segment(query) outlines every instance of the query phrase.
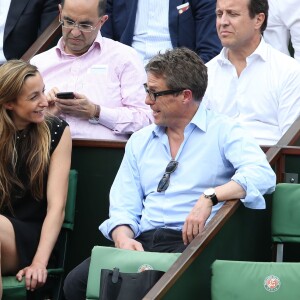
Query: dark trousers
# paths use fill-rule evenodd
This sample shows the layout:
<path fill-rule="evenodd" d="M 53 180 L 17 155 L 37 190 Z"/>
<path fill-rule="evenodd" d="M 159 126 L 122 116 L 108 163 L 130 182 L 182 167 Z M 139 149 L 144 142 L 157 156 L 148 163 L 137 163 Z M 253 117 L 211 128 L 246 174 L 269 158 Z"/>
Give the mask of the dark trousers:
<path fill-rule="evenodd" d="M 136 240 L 142 244 L 145 251 L 156 252 L 174 252 L 181 253 L 186 247 L 183 243 L 182 239 L 182 235 L 181 231 L 177 231 L 170 229 L 165 229 L 162 228 L 158 229 L 152 230 L 142 233 Z M 88 258 L 72 270 L 67 276 L 64 283 L 64 292 L 66 300 L 86 300 L 86 292 L 88 275 L 90 262 L 91 258 Z"/>

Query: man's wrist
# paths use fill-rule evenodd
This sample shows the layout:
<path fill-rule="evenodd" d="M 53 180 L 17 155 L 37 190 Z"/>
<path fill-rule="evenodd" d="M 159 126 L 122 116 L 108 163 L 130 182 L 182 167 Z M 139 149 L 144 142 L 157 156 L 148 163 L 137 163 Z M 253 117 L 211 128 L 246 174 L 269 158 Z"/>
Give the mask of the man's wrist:
<path fill-rule="evenodd" d="M 212 206 L 217 205 L 219 202 L 214 188 L 209 188 L 205 190 L 203 194 L 205 198 L 206 198 L 211 200 Z"/>
<path fill-rule="evenodd" d="M 97 124 L 99 123 L 100 111 L 100 106 L 96 104 L 94 106 L 94 111 L 90 119 L 89 120 L 90 123 L 93 124 Z"/>
<path fill-rule="evenodd" d="M 95 105 L 94 115 L 93 118 L 98 118 L 99 120 L 100 114 L 100 106 L 96 104 Z"/>
<path fill-rule="evenodd" d="M 118 239 L 118 236 L 126 236 L 124 237 L 133 239 L 134 237 L 134 233 L 129 225 L 120 224 L 122 225 L 117 225 L 117 226 L 113 228 L 110 234 L 110 235 L 114 241 Z"/>

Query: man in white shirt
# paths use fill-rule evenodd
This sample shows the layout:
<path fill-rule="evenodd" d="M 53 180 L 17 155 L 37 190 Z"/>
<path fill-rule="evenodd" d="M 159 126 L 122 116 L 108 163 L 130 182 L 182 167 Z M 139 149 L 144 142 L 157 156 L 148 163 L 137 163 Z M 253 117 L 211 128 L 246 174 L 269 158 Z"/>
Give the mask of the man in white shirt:
<path fill-rule="evenodd" d="M 294 51 L 294 58 L 300 62 L 300 4 L 299 0 L 269 0 L 269 13 L 268 24 L 264 34 L 265 41 L 272 45 L 275 48 L 288 55 L 290 55 L 288 46 L 290 41 L 291 41 Z"/>
<path fill-rule="evenodd" d="M 208 86 L 203 103 L 209 108 L 228 115 L 240 121 L 245 127 L 256 139 L 260 145 L 271 145 L 276 143 L 300 114 L 300 64 L 292 58 L 276 50 L 266 43 L 261 35 L 267 25 L 268 9 L 268 0 L 217 0 L 217 19 L 216 24 L 219 37 L 223 46 L 221 53 L 207 64 L 208 70 Z"/>

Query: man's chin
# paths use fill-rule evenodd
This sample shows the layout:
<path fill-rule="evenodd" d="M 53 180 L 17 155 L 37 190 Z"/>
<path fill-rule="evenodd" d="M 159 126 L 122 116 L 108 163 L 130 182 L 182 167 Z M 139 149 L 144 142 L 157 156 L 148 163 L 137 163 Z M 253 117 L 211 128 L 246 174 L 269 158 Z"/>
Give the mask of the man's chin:
<path fill-rule="evenodd" d="M 86 48 L 78 47 L 78 45 L 76 45 L 68 44 L 65 48 L 65 52 L 69 54 L 71 54 L 77 56 L 78 56 L 85 53 L 87 51 Z"/>

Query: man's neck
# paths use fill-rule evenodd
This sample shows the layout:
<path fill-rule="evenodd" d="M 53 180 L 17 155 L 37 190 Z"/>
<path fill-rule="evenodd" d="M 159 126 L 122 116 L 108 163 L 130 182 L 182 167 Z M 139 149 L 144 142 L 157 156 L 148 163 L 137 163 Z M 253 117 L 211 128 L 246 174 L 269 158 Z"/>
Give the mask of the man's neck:
<path fill-rule="evenodd" d="M 257 38 L 253 39 L 248 45 L 244 47 L 232 48 L 228 49 L 228 59 L 235 67 L 237 71 L 237 75 L 240 76 L 241 72 L 243 71 L 247 64 L 247 63 L 246 59 L 256 50 L 260 43 L 261 37 L 262 36 L 257 36 Z"/>
<path fill-rule="evenodd" d="M 193 118 L 199 107 L 199 103 L 192 101 L 191 105 L 184 115 L 184 116 L 185 117 L 180 120 L 177 119 L 175 124 L 166 128 L 166 133 L 168 137 L 171 153 L 173 159 L 176 159 L 175 158 L 180 147 L 184 139 L 184 131 L 186 127 L 191 121 Z"/>

